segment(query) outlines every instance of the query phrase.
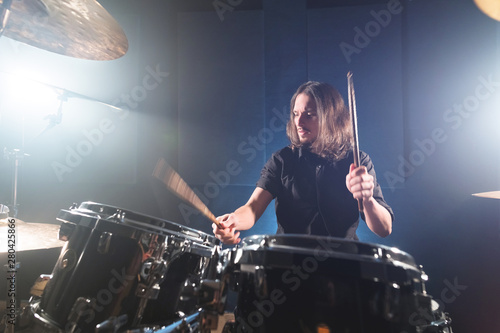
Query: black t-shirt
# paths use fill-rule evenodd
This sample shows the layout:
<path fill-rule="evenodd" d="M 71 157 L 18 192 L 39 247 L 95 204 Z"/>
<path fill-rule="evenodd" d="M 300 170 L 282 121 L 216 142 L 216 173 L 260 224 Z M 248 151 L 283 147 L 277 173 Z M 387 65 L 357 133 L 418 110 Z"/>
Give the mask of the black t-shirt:
<path fill-rule="evenodd" d="M 257 186 L 271 193 L 275 199 L 275 206 L 278 225 L 277 233 L 318 235 L 338 237 L 357 240 L 356 231 L 359 221 L 359 215 L 358 204 L 345 185 L 345 178 L 349 171 L 350 164 L 353 163 L 353 157 L 350 153 L 345 159 L 335 162 L 330 161 L 315 154 L 304 148 L 296 149 L 285 147 L 272 155 L 263 168 Z M 375 186 L 373 195 L 374 199 L 387 209 L 393 219 L 393 211 L 385 201 L 380 187 L 377 181 L 373 164 L 369 156 L 365 152 L 360 152 L 360 164 L 366 166 L 368 173 L 374 177 Z"/>

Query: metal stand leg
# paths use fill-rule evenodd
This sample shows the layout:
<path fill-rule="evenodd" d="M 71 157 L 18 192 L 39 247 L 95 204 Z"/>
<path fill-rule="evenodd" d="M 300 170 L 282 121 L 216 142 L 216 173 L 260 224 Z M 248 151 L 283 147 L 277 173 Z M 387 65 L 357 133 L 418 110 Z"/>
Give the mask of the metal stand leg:
<path fill-rule="evenodd" d="M 19 210 L 18 197 L 19 167 L 20 169 L 21 161 L 26 157 L 30 155 L 24 154 L 21 150 L 15 149 L 8 151 L 4 148 L 4 156 L 6 159 L 10 159 L 14 161 L 13 164 L 13 177 L 12 182 L 11 203 L 9 207 L 12 217 L 17 218 Z"/>

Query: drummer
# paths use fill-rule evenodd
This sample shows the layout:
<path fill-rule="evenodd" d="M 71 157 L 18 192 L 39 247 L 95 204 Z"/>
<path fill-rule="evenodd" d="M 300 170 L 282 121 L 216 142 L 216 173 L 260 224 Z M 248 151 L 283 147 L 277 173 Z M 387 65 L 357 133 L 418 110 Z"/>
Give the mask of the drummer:
<path fill-rule="evenodd" d="M 286 130 L 290 145 L 279 150 L 273 154 L 264 166 L 255 188 L 247 203 L 230 213 L 217 217 L 221 227 L 213 226 L 213 232 L 224 244 L 236 244 L 240 242 L 240 230 L 250 230 L 274 198 L 278 227 L 277 234 L 301 234 L 337 237 L 358 240 L 356 233 L 360 215 L 371 231 L 381 237 L 386 237 L 391 233 L 394 216 L 391 207 L 385 202 L 380 186 L 377 181 L 373 163 L 366 153 L 360 152 L 360 167 L 355 167 L 353 163 L 353 133 L 349 112 L 339 92 L 329 84 L 311 81 L 301 85 L 292 97 L 290 117 Z M 358 200 L 362 202 L 358 207 Z"/>

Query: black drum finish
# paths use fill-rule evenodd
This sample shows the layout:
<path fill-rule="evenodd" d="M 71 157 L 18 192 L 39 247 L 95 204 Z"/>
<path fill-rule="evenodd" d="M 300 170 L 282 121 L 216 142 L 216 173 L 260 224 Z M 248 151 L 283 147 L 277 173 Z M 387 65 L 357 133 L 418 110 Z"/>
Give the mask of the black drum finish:
<path fill-rule="evenodd" d="M 123 330 L 156 324 L 168 324 L 178 319 L 177 312 L 181 311 L 189 313 L 197 311 L 197 304 L 193 301 L 182 303 L 179 296 L 185 294 L 184 285 L 205 278 L 211 278 L 212 266 L 218 264 L 212 259 L 219 250 L 219 241 L 214 237 L 199 231 L 167 221 L 111 206 L 90 202 L 84 202 L 77 207 L 67 210 L 61 210 L 58 218 L 62 223 L 60 230 L 60 238 L 67 241 L 52 272 L 52 277 L 48 283 L 38 304 L 34 307 L 36 311 L 35 315 L 40 327 L 51 328 L 46 331 L 94 332 L 98 328 L 105 332 L 107 325 Z"/>
<path fill-rule="evenodd" d="M 423 310 L 431 310 L 431 297 L 425 293 L 425 275 L 410 255 L 394 248 L 334 238 L 299 235 L 256 236 L 246 237 L 232 254 L 234 276 L 238 298 L 233 332 L 324 332 L 347 333 L 419 333 L 425 330 L 413 319 Z"/>

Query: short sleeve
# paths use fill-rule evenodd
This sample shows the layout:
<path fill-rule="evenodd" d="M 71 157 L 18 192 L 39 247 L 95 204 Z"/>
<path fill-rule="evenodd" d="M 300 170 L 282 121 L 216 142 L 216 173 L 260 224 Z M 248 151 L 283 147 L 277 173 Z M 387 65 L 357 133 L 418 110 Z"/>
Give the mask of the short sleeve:
<path fill-rule="evenodd" d="M 283 161 L 276 151 L 266 163 L 262 169 L 259 180 L 257 182 L 256 186 L 261 188 L 271 193 L 274 199 L 276 198 L 282 189 L 281 174 L 283 163 Z"/>
<path fill-rule="evenodd" d="M 388 210 L 391 216 L 392 220 L 394 220 L 394 214 L 392 209 L 386 202 L 383 195 L 382 190 L 379 183 L 378 183 L 374 166 L 369 155 L 363 152 L 360 152 L 360 163 L 366 167 L 369 174 L 373 176 L 374 180 L 374 184 L 373 197 L 377 202 Z M 362 214 L 363 221 L 365 218 L 363 214 Z"/>

